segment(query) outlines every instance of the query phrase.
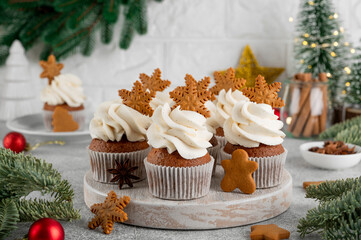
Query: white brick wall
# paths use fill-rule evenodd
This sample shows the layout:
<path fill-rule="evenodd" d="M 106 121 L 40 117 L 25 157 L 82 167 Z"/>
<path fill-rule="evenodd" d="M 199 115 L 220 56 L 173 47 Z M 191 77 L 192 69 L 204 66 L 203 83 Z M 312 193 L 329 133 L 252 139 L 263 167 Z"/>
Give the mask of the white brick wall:
<path fill-rule="evenodd" d="M 142 71 L 150 75 L 154 68 L 159 67 L 163 72 L 163 76 L 173 82 L 173 87 L 179 84 L 183 84 L 183 78 L 187 72 L 199 79 L 206 75 L 211 75 L 214 70 L 220 70 L 231 66 L 236 67 L 242 50 L 246 44 L 250 45 L 261 66 L 286 67 L 286 72 L 282 74 L 279 81 L 293 74 L 292 65 L 293 56 L 292 51 L 294 23 L 287 22 L 290 15 L 296 19 L 300 0 L 165 0 L 163 3 L 149 2 L 149 30 L 146 36 L 136 37 L 129 50 L 125 51 L 118 48 L 119 37 L 115 38 L 111 45 L 103 45 L 99 43 L 91 57 L 73 56 L 63 61 L 65 65 L 63 72 L 71 72 L 79 76 L 83 80 L 86 92 L 90 100 L 95 105 L 104 100 L 117 97 L 117 90 L 123 88 L 129 88 Z M 358 40 L 361 36 L 361 0 L 334 0 L 339 15 L 344 21 L 344 26 L 349 36 L 350 41 L 359 44 Z M 34 81 L 45 85 L 47 81 L 37 78 L 41 71 L 37 59 L 40 49 L 32 49 L 28 54 L 31 64 Z M 114 36 L 120 36 L 117 31 Z M 37 86 L 37 92 L 41 86 Z"/>

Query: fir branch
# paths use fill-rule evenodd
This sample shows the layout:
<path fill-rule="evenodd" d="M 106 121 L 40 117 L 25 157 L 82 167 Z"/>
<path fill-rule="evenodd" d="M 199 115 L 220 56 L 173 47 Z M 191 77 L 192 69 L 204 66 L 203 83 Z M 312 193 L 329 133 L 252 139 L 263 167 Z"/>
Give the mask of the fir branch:
<path fill-rule="evenodd" d="M 131 18 L 133 23 L 134 29 L 140 34 L 145 34 L 147 31 L 147 23 L 146 19 L 147 19 L 146 13 L 146 9 L 147 5 L 146 0 L 132 0 L 130 3 L 129 13 L 129 17 L 127 14 L 126 18 Z"/>
<path fill-rule="evenodd" d="M 104 20 L 106 20 L 107 23 L 114 23 L 117 21 L 119 14 L 119 9 L 121 2 L 120 0 L 104 0 L 103 8 L 102 12 Z"/>
<path fill-rule="evenodd" d="M 110 43 L 112 39 L 113 35 L 113 33 L 114 25 L 107 22 L 103 20 L 101 22 L 101 41 L 106 44 Z"/>
<path fill-rule="evenodd" d="M 329 139 L 333 138 L 340 132 L 345 129 L 348 129 L 355 125 L 361 125 L 361 116 L 357 117 L 355 117 L 353 118 L 337 124 L 335 124 L 320 134 L 319 137 L 321 139 Z"/>
<path fill-rule="evenodd" d="M 12 230 L 16 229 L 16 224 L 18 223 L 19 219 L 19 213 L 17 208 L 16 205 L 13 200 L 9 199 L 4 199 L 0 201 L 0 240 L 5 239 L 5 237 L 9 235 L 9 234 Z"/>
<path fill-rule="evenodd" d="M 349 128 L 345 129 L 337 134 L 334 139 L 338 141 L 342 141 L 344 142 L 353 144 L 357 145 L 361 145 L 361 124 L 359 125 L 354 125 Z"/>
<path fill-rule="evenodd" d="M 97 14 L 99 11 L 97 6 L 96 3 L 91 3 L 90 5 L 86 5 L 83 7 L 79 8 L 79 10 L 75 12 L 75 14 L 69 19 L 67 23 L 67 27 L 70 29 L 75 29 L 83 27 L 83 26 L 80 25 L 83 23 L 85 23 L 85 25 L 89 25 L 89 22 L 94 21 L 96 18 Z M 96 16 L 93 15 L 96 14 Z"/>
<path fill-rule="evenodd" d="M 0 147 L 0 198 L 17 198 L 25 196 L 34 191 L 39 191 L 45 194 L 52 194 L 59 200 L 71 200 L 74 194 L 67 180 L 62 180 L 59 172 L 52 168 L 52 164 L 50 164 L 31 156 L 25 156 L 23 153 L 19 154 L 15 154 L 11 151 Z"/>
<path fill-rule="evenodd" d="M 63 220 L 67 221 L 74 220 L 82 218 L 81 217 L 78 210 L 74 210 L 72 202 L 49 201 L 41 199 L 37 199 L 29 200 L 22 199 L 18 201 L 17 200 L 16 205 L 19 210 L 20 217 L 20 221 L 34 221 L 41 218 L 48 218 L 46 217 L 53 218 L 59 220 Z"/>
<path fill-rule="evenodd" d="M 318 186 L 314 185 L 310 185 L 306 190 L 306 198 L 312 198 L 318 200 L 322 202 L 328 201 L 340 197 L 345 193 L 351 190 L 357 186 L 361 186 L 361 178 L 349 178 L 345 180 L 327 181 L 318 185 Z"/>

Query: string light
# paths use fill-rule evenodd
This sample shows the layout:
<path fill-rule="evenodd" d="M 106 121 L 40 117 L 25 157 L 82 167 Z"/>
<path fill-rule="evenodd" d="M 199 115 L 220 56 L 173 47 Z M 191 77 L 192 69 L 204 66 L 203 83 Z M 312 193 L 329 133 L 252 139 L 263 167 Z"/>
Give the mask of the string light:
<path fill-rule="evenodd" d="M 287 117 L 286 120 L 286 124 L 290 125 L 292 121 L 292 117 Z"/>
<path fill-rule="evenodd" d="M 312 48 L 315 48 L 316 46 L 315 42 L 314 44 L 313 42 L 311 45 Z"/>
<path fill-rule="evenodd" d="M 310 36 L 308 35 L 310 34 L 306 33 L 305 32 L 304 37 L 308 38 Z"/>
<path fill-rule="evenodd" d="M 304 63 L 304 59 L 301 59 L 300 62 L 302 65 Z"/>
<path fill-rule="evenodd" d="M 329 79 L 330 78 L 332 77 L 331 73 L 327 73 L 326 75 Z"/>
<path fill-rule="evenodd" d="M 340 32 L 343 33 L 344 32 L 344 28 L 342 27 L 340 27 Z"/>
<path fill-rule="evenodd" d="M 307 41 L 303 41 L 303 43 L 301 43 L 305 46 L 309 44 L 308 43 Z"/>
<path fill-rule="evenodd" d="M 336 19 L 338 18 L 338 14 L 336 13 L 332 16 Z"/>
<path fill-rule="evenodd" d="M 308 69 L 312 69 L 312 66 L 310 65 L 308 65 Z"/>
<path fill-rule="evenodd" d="M 344 70 L 347 74 L 350 74 L 351 73 L 351 69 L 349 67 L 345 67 Z M 351 84 L 348 82 L 347 81 L 346 86 L 348 86 Z M 349 85 L 347 85 L 347 84 L 348 84 Z"/>
<path fill-rule="evenodd" d="M 345 46 L 349 46 L 349 42 L 345 42 L 344 44 Z"/>
<path fill-rule="evenodd" d="M 351 86 L 350 85 L 350 82 L 346 82 L 345 85 L 347 87 Z"/>
<path fill-rule="evenodd" d="M 321 46 L 324 48 L 329 47 L 329 44 L 327 43 L 323 43 Z"/>
<path fill-rule="evenodd" d="M 333 35 L 337 36 L 339 33 L 336 29 L 333 33 Z"/>
<path fill-rule="evenodd" d="M 336 48 L 338 46 L 338 42 L 334 42 L 333 44 Z"/>
<path fill-rule="evenodd" d="M 345 89 L 344 91 L 343 89 L 342 94 L 345 95 L 346 93 Z"/>
<path fill-rule="evenodd" d="M 351 48 L 350 51 L 352 54 L 355 53 L 355 49 L 353 48 Z"/>
<path fill-rule="evenodd" d="M 308 4 L 312 6 L 315 4 L 313 1 L 309 1 Z"/>
<path fill-rule="evenodd" d="M 294 21 L 293 17 L 289 17 L 289 22 L 293 22 Z"/>
<path fill-rule="evenodd" d="M 329 18 L 331 20 L 335 17 L 332 15 L 330 15 Z"/>
<path fill-rule="evenodd" d="M 330 53 L 332 57 L 336 57 L 336 53 L 332 51 L 331 53 Z"/>

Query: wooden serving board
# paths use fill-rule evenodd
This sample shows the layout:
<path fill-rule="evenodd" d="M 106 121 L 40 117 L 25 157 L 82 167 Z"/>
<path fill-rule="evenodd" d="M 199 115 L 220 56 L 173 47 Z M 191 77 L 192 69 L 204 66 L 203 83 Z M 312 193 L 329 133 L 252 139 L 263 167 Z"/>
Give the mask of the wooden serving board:
<path fill-rule="evenodd" d="M 215 229 L 246 225 L 266 220 L 274 217 L 284 212 L 289 208 L 292 198 L 292 176 L 284 169 L 282 182 L 279 186 L 267 189 L 259 189 L 254 193 L 250 195 L 241 193 L 238 189 L 231 193 L 223 192 L 220 187 L 220 183 L 223 177 L 224 172 L 222 166 L 217 166 L 216 173 L 213 177 L 210 191 L 208 195 L 199 199 L 184 201 L 179 201 L 163 200 L 152 196 L 148 190 L 148 184 L 146 180 L 134 184 L 134 188 L 127 188 L 120 190 L 117 185 L 100 183 L 93 180 L 91 172 L 87 172 L 84 178 L 84 197 L 86 205 L 89 207 L 95 203 L 103 202 L 108 192 L 112 190 L 116 192 L 118 197 L 124 195 L 130 196 L 131 202 L 126 206 L 125 211 L 128 215 L 128 219 L 125 223 L 127 224 L 162 229 Z"/>

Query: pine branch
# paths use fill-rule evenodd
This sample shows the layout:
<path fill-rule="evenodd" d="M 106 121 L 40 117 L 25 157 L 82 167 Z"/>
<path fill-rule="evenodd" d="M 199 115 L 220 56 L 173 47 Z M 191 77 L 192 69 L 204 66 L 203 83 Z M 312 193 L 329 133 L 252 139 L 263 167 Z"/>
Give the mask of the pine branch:
<path fill-rule="evenodd" d="M 74 210 L 72 202 L 49 201 L 41 199 L 37 199 L 29 200 L 22 199 L 18 201 L 17 200 L 16 205 L 19 210 L 20 217 L 20 221 L 34 221 L 40 218 L 54 218 L 54 219 L 67 221 L 74 220 L 82 218 L 81 217 L 78 210 Z"/>
<path fill-rule="evenodd" d="M 318 186 L 314 185 L 310 185 L 306 190 L 306 198 L 311 198 L 321 201 L 319 202 L 324 202 L 341 197 L 344 193 L 349 191 L 356 187 L 357 186 L 361 186 L 361 178 L 349 178 L 345 180 L 344 179 L 340 180 L 332 181 L 327 181 L 318 185 Z"/>
<path fill-rule="evenodd" d="M 55 0 L 53 4 L 54 7 L 56 11 L 61 12 L 66 12 L 71 11 L 80 7 L 82 7 L 83 4 L 86 4 L 93 1 L 94 0 Z"/>
<path fill-rule="evenodd" d="M 119 9 L 121 2 L 120 0 L 104 0 L 103 8 L 102 12 L 104 20 L 106 20 L 107 23 L 115 23 L 118 19 L 119 13 Z"/>
<path fill-rule="evenodd" d="M 67 23 L 67 27 L 70 29 L 74 29 L 81 28 L 92 23 L 96 18 L 98 16 L 99 8 L 96 4 L 97 3 L 92 3 L 88 5 L 85 5 L 82 7 L 77 11 L 75 13 L 72 17 L 70 17 Z"/>
<path fill-rule="evenodd" d="M 18 223 L 19 219 L 19 213 L 17 208 L 16 205 L 13 200 L 9 199 L 4 199 L 0 201 L 0 240 L 5 239 L 9 234 L 12 230 L 16 229 L 16 224 Z"/>
<path fill-rule="evenodd" d="M 361 228 L 356 228 L 361 226 L 361 220 L 359 217 L 361 210 L 361 186 L 359 185 L 341 196 L 332 200 L 322 203 L 316 208 L 309 210 L 305 218 L 300 219 L 298 226 L 298 231 L 303 238 L 307 234 L 318 231 L 322 234 L 323 239 L 361 239 Z"/>
<path fill-rule="evenodd" d="M 58 200 L 71 200 L 74 194 L 67 180 L 62 180 L 59 172 L 52 168 L 52 164 L 50 164 L 31 156 L 25 156 L 23 153 L 19 154 L 15 154 L 11 151 L 0 147 L 0 198 L 18 198 L 25 196 L 34 191 L 39 191 L 45 194 L 51 194 Z"/>
<path fill-rule="evenodd" d="M 128 49 L 132 40 L 134 36 L 134 32 L 133 23 L 131 19 L 131 14 L 129 14 L 129 6 L 125 11 L 125 18 L 122 27 L 120 40 L 119 47 L 123 49 Z"/>
<path fill-rule="evenodd" d="M 101 41 L 105 44 L 107 44 L 111 42 L 113 35 L 114 25 L 112 24 L 107 23 L 106 21 L 102 20 L 101 23 Z"/>
<path fill-rule="evenodd" d="M 348 143 L 354 144 L 357 145 L 361 145 L 361 124 L 359 125 L 354 125 L 349 128 L 345 129 L 337 134 L 335 138 L 334 139 L 338 141 L 342 141 Z"/>
<path fill-rule="evenodd" d="M 329 139 L 334 138 L 337 134 L 343 130 L 348 129 L 355 125 L 361 125 L 361 116 L 357 117 L 355 117 L 351 119 L 345 121 L 334 125 L 329 128 L 320 134 L 319 137 L 321 139 Z"/>
<path fill-rule="evenodd" d="M 146 4 L 146 0 L 132 0 L 130 3 L 129 13 L 129 17 L 127 14 L 126 18 L 130 17 L 132 20 L 134 28 L 139 34 L 145 34 L 147 31 L 147 21 L 146 10 L 147 6 Z"/>

